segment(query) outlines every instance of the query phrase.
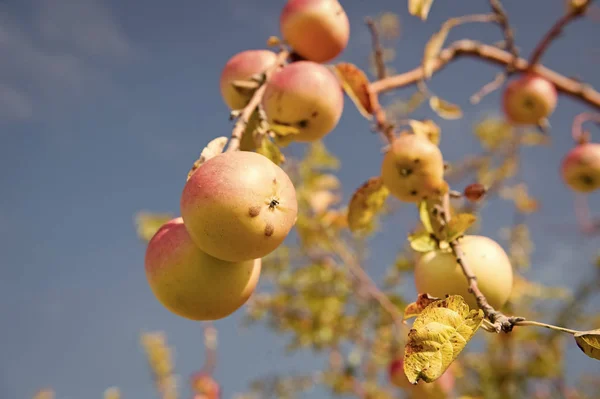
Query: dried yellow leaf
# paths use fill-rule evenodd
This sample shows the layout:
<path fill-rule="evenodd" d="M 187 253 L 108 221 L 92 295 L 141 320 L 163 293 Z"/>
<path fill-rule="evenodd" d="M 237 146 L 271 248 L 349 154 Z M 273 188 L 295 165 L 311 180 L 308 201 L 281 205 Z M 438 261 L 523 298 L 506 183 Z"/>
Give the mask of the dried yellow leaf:
<path fill-rule="evenodd" d="M 404 372 L 411 383 L 415 384 L 420 380 L 431 383 L 441 376 L 462 351 L 481 325 L 484 315 L 482 309 L 471 310 L 462 297 L 458 295 L 453 295 L 446 298 L 432 303 L 423 310 L 417 317 L 408 335 L 408 341 L 405 347 L 404 364 Z"/>
<path fill-rule="evenodd" d="M 426 44 L 424 49 L 424 53 L 422 61 L 422 66 L 425 79 L 429 79 L 431 76 L 438 57 L 442 49 L 450 29 L 456 25 L 459 21 L 453 18 L 446 21 L 438 32 L 434 33 Z"/>
<path fill-rule="evenodd" d="M 600 360 L 600 329 L 593 330 L 580 332 L 574 335 L 574 337 L 578 347 L 588 356 L 596 360 Z"/>
<path fill-rule="evenodd" d="M 449 222 L 447 228 L 447 240 L 452 241 L 464 235 L 464 234 L 477 220 L 476 216 L 472 214 L 466 213 L 461 213 L 454 216 Z"/>
<path fill-rule="evenodd" d="M 210 141 L 207 145 L 202 151 L 199 158 L 195 161 L 191 169 L 188 174 L 187 178 L 188 180 L 197 169 L 205 162 L 217 155 L 221 154 L 226 144 L 227 144 L 228 138 L 224 136 L 220 136 Z"/>
<path fill-rule="evenodd" d="M 381 177 L 372 177 L 359 188 L 353 195 L 350 201 L 348 212 L 348 224 L 351 231 L 355 232 L 363 230 L 368 232 L 372 230 L 375 218 L 378 212 L 382 209 L 389 194 L 389 190 L 384 185 Z"/>
<path fill-rule="evenodd" d="M 408 240 L 412 249 L 418 252 L 426 253 L 435 250 L 437 247 L 437 242 L 428 231 L 423 231 L 418 233 L 409 235 Z"/>
<path fill-rule="evenodd" d="M 145 241 L 149 241 L 154 235 L 159 228 L 165 223 L 174 218 L 172 214 L 163 213 L 138 212 L 135 217 L 135 222 L 138 236 Z"/>
<path fill-rule="evenodd" d="M 426 293 L 419 294 L 416 301 L 406 306 L 404 313 L 403 319 L 406 320 L 417 316 L 426 308 L 432 303 L 436 301 L 440 300 L 440 298 L 434 297 Z"/>
<path fill-rule="evenodd" d="M 431 7 L 434 0 L 409 0 L 408 5 L 409 13 L 414 16 L 418 17 L 424 21 L 426 20 Z"/>
<path fill-rule="evenodd" d="M 370 83 L 365 72 L 353 64 L 349 63 L 340 63 L 335 65 L 333 69 L 341 84 L 343 89 L 356 106 L 359 112 L 366 118 L 370 120 L 372 119 L 373 107 L 371 101 Z"/>
<path fill-rule="evenodd" d="M 422 121 L 414 120 L 409 120 L 409 124 L 416 135 L 421 135 L 425 137 L 429 140 L 435 145 L 439 145 L 440 141 L 440 136 L 441 130 L 439 126 L 432 120 L 426 120 Z"/>
<path fill-rule="evenodd" d="M 436 96 L 432 96 L 429 100 L 429 104 L 432 110 L 434 111 L 441 117 L 448 120 L 460 119 L 463 115 L 462 109 L 457 105 L 443 100 Z"/>

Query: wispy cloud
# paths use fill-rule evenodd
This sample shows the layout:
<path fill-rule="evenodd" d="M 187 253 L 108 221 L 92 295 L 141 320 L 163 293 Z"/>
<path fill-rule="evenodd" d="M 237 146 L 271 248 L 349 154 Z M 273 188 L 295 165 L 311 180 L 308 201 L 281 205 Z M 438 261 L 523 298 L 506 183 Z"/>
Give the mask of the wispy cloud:
<path fill-rule="evenodd" d="M 29 0 L 21 3 L 34 11 L 26 16 L 6 5 L 0 5 L 0 88 L 0 122 L 39 118 L 70 107 L 83 100 L 111 87 L 112 81 L 111 74 L 120 66 L 132 60 L 135 55 L 135 50 L 102 0 Z"/>

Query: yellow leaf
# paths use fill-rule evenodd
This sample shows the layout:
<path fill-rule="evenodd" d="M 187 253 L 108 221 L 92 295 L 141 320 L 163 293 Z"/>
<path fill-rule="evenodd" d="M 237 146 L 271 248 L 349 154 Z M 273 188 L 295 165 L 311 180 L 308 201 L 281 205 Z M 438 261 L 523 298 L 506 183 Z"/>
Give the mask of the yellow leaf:
<path fill-rule="evenodd" d="M 121 397 L 120 391 L 119 389 L 115 387 L 112 387 L 105 390 L 104 395 L 104 399 L 120 399 Z"/>
<path fill-rule="evenodd" d="M 408 238 L 410 245 L 412 249 L 418 252 L 429 252 L 437 248 L 437 244 L 436 240 L 432 237 L 430 233 L 425 231 L 418 233 L 409 235 Z"/>
<path fill-rule="evenodd" d="M 274 143 L 266 136 L 264 136 L 261 142 L 261 146 L 256 149 L 256 152 L 268 158 L 277 165 L 281 165 L 284 161 L 285 163 L 285 158 L 278 146 Z"/>
<path fill-rule="evenodd" d="M 418 315 L 408 335 L 408 341 L 405 347 L 404 362 L 404 372 L 411 383 L 415 384 L 420 380 L 431 383 L 441 376 L 462 351 L 481 325 L 484 315 L 482 309 L 471 310 L 462 297 L 458 295 L 453 295 L 446 298 L 432 303 Z"/>
<path fill-rule="evenodd" d="M 440 141 L 440 134 L 441 130 L 437 124 L 432 120 L 426 120 L 422 121 L 414 120 L 409 120 L 409 124 L 416 135 L 421 135 L 425 137 L 431 141 L 434 145 L 439 145 Z"/>
<path fill-rule="evenodd" d="M 270 123 L 270 128 L 273 132 L 279 136 L 284 136 L 284 137 L 297 134 L 301 132 L 299 128 L 294 126 L 274 123 Z"/>
<path fill-rule="evenodd" d="M 400 36 L 401 25 L 399 17 L 396 13 L 388 12 L 384 12 L 380 17 L 378 22 L 380 34 L 387 39 L 392 39 L 396 38 Z"/>
<path fill-rule="evenodd" d="M 279 37 L 275 36 L 270 36 L 267 41 L 267 45 L 268 47 L 272 47 L 277 46 L 281 44 L 281 40 Z"/>
<path fill-rule="evenodd" d="M 434 66 L 442 49 L 450 29 L 456 25 L 459 21 L 453 18 L 446 21 L 438 32 L 434 33 L 426 44 L 424 49 L 424 53 L 422 61 L 423 74 L 425 79 L 429 79 L 432 75 Z"/>
<path fill-rule="evenodd" d="M 418 17 L 424 21 L 426 20 L 431 7 L 434 0 L 409 0 L 408 5 L 409 13 L 414 16 Z"/>
<path fill-rule="evenodd" d="M 579 332 L 574 335 L 575 340 L 579 348 L 588 356 L 597 360 L 600 360 L 600 329 L 596 329 L 598 330 L 594 330 Z"/>
<path fill-rule="evenodd" d="M 317 191 L 311 191 L 308 200 L 311 207 L 316 214 L 321 214 L 325 212 L 330 206 L 338 202 L 340 198 L 336 195 L 330 191 L 326 190 L 319 190 Z"/>
<path fill-rule="evenodd" d="M 448 236 L 447 240 L 452 241 L 460 237 L 475 223 L 477 219 L 475 215 L 467 213 L 462 213 L 454 216 L 449 222 L 447 227 L 448 231 Z"/>
<path fill-rule="evenodd" d="M 521 136 L 521 140 L 520 140 L 523 145 L 532 146 L 545 145 L 549 145 L 551 142 L 551 137 L 548 135 L 535 130 L 529 130 L 522 133 Z"/>
<path fill-rule="evenodd" d="M 481 143 L 482 147 L 488 150 L 495 150 L 510 140 L 511 140 L 514 134 L 514 130 L 512 125 L 503 120 L 494 118 L 486 118 L 478 123 L 474 128 L 474 133 Z"/>
<path fill-rule="evenodd" d="M 436 96 L 432 96 L 429 100 L 429 104 L 432 110 L 434 111 L 441 117 L 448 120 L 460 119 L 463 115 L 461 108 L 459 106 L 443 100 Z"/>
<path fill-rule="evenodd" d="M 371 120 L 372 118 L 373 107 L 371 101 L 370 84 L 367 76 L 363 71 L 353 64 L 349 63 L 339 63 L 334 66 L 333 70 L 339 79 L 343 89 L 356 106 L 360 113 L 366 118 Z"/>
<path fill-rule="evenodd" d="M 54 391 L 51 389 L 44 389 L 39 391 L 34 395 L 33 399 L 54 399 L 55 397 Z"/>
<path fill-rule="evenodd" d="M 419 213 L 420 219 L 423 226 L 428 233 L 433 234 L 435 233 L 431 222 L 428 204 L 427 201 L 422 201 L 418 203 Z"/>
<path fill-rule="evenodd" d="M 417 301 L 407 305 L 404 311 L 404 315 L 403 319 L 406 320 L 417 316 L 428 306 L 432 303 L 436 301 L 440 300 L 440 298 L 434 297 L 426 293 L 423 293 L 418 295 Z"/>
<path fill-rule="evenodd" d="M 224 136 L 220 136 L 210 141 L 207 145 L 202 151 L 199 158 L 195 161 L 191 169 L 188 174 L 187 178 L 188 180 L 197 169 L 205 162 L 217 155 L 221 154 L 226 144 L 227 144 L 228 138 Z"/>
<path fill-rule="evenodd" d="M 351 231 L 355 232 L 363 230 L 367 232 L 371 231 L 373 228 L 374 219 L 379 211 L 382 209 L 389 194 L 389 190 L 384 185 L 381 177 L 372 177 L 359 188 L 353 195 L 350 201 L 348 212 L 348 224 Z"/>
<path fill-rule="evenodd" d="M 239 147 L 240 151 L 255 151 L 257 148 L 257 137 L 259 140 L 262 135 L 259 135 L 257 131 L 260 124 L 260 118 L 258 112 L 254 111 L 251 115 L 246 125 L 241 138 Z"/>
<path fill-rule="evenodd" d="M 174 218 L 174 216 L 170 214 L 166 213 L 160 213 L 138 212 L 135 217 L 135 222 L 138 236 L 145 241 L 149 241 L 154 235 L 159 228 L 164 224 Z"/>

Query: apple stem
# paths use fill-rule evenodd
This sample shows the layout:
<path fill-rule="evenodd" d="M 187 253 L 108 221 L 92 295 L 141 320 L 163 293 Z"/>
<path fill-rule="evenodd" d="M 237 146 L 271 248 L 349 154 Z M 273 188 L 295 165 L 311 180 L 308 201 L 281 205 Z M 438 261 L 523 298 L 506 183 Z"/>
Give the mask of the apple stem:
<path fill-rule="evenodd" d="M 265 71 L 265 78 L 262 84 L 256 89 L 247 105 L 242 109 L 234 126 L 232 132 L 227 148 L 225 152 L 230 152 L 239 150 L 240 143 L 246 127 L 251 116 L 262 100 L 266 88 L 266 84 L 271 76 L 280 66 L 284 64 L 290 53 L 286 50 L 282 50 L 279 54 L 274 65 L 269 68 Z"/>

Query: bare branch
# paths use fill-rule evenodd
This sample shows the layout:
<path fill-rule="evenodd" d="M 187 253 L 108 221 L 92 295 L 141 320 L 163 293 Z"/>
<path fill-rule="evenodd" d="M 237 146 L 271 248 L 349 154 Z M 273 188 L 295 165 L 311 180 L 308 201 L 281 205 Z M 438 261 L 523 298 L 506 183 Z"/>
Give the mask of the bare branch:
<path fill-rule="evenodd" d="M 385 64 L 383 58 L 383 49 L 380 40 L 376 25 L 372 18 L 366 18 L 366 23 L 370 29 L 372 40 L 372 44 L 374 55 L 374 59 L 376 67 L 377 73 L 377 79 L 382 79 L 386 77 L 386 69 Z"/>

